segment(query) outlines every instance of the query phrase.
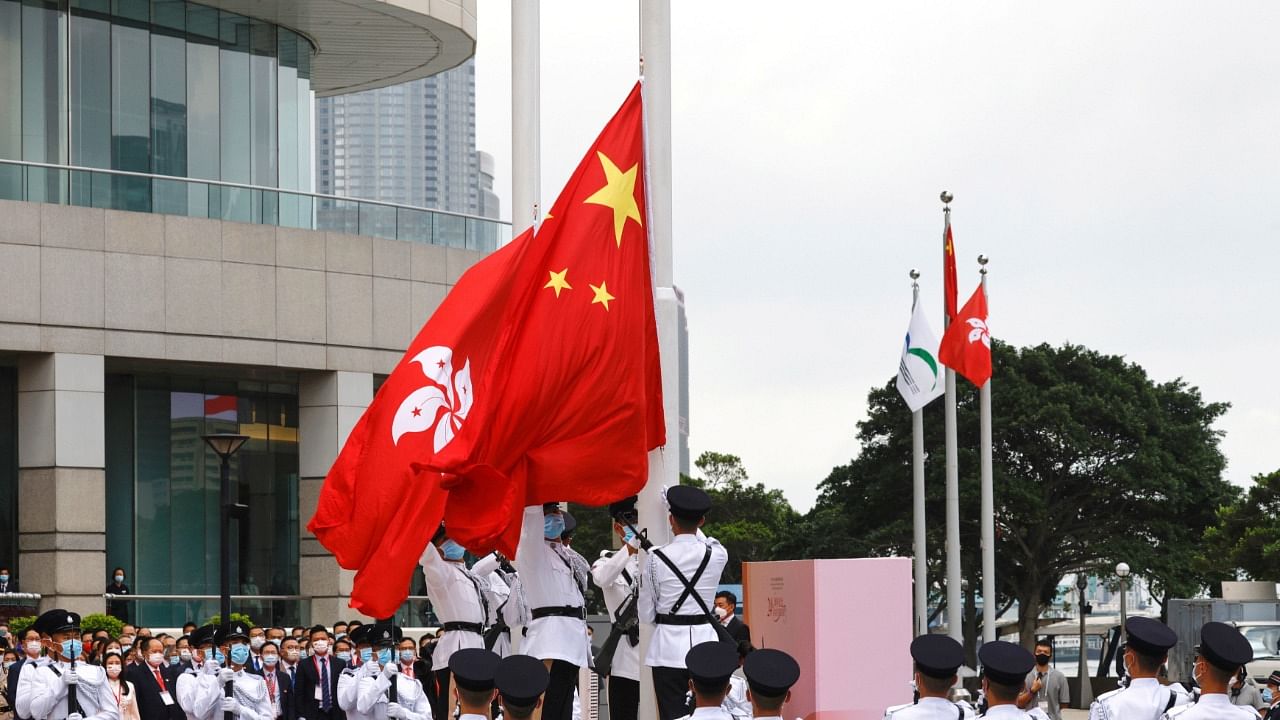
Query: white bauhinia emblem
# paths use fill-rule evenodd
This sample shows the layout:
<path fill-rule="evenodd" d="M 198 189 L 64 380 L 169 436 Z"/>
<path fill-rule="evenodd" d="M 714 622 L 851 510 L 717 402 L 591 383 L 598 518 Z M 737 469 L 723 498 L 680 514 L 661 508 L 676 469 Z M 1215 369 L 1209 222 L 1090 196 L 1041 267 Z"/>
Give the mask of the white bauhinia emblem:
<path fill-rule="evenodd" d="M 434 451 L 438 452 L 449 443 L 460 429 L 473 404 L 471 374 L 468 360 L 464 361 L 463 367 L 455 373 L 452 364 L 453 349 L 443 346 L 430 346 L 410 360 L 420 364 L 429 384 L 410 393 L 396 412 L 392 427 L 393 443 L 398 444 L 398 440 L 406 433 L 427 431 L 434 428 Z"/>
<path fill-rule="evenodd" d="M 981 341 L 985 347 L 990 348 L 990 337 L 988 327 L 984 320 L 976 318 L 969 318 L 965 321 L 970 325 L 971 329 L 968 336 L 968 342 L 971 343 Z"/>

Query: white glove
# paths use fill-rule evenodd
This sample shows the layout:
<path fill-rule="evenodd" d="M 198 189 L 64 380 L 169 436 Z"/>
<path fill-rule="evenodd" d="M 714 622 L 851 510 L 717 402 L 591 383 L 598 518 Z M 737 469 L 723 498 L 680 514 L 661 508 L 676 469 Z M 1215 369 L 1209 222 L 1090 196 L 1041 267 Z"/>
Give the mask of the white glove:
<path fill-rule="evenodd" d="M 399 673 L 398 667 L 393 663 L 387 663 L 382 669 L 382 674 L 387 678 L 394 681 L 394 679 Z"/>
<path fill-rule="evenodd" d="M 235 672 L 229 668 L 222 668 L 217 672 L 218 683 L 223 684 L 233 681 L 235 678 Z"/>
<path fill-rule="evenodd" d="M 206 675 L 215 674 L 219 671 L 220 667 L 216 660 L 210 658 L 201 665 L 201 673 Z"/>
<path fill-rule="evenodd" d="M 66 685 L 73 686 L 78 684 L 78 675 L 75 669 L 68 669 L 68 671 L 63 675 Z"/>
<path fill-rule="evenodd" d="M 397 702 L 392 702 L 387 705 L 386 714 L 388 718 L 401 718 L 405 715 L 401 705 Z"/>
<path fill-rule="evenodd" d="M 224 712 L 229 712 L 238 717 L 241 713 L 241 709 L 239 704 L 234 697 L 224 697 L 221 702 L 221 710 Z"/>
<path fill-rule="evenodd" d="M 371 660 L 362 664 L 359 669 L 364 677 L 371 677 L 377 675 L 380 669 L 377 663 Z"/>
<path fill-rule="evenodd" d="M 67 716 L 67 720 L 84 720 L 84 716 L 79 713 L 71 713 Z"/>

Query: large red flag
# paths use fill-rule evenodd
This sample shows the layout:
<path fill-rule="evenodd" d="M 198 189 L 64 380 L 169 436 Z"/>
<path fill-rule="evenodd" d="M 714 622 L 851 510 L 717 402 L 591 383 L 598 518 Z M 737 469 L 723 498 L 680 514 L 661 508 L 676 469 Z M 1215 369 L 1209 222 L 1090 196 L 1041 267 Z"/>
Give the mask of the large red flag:
<path fill-rule="evenodd" d="M 946 214 L 944 230 L 944 287 L 945 319 L 948 323 L 954 321 L 956 317 L 958 297 L 958 288 L 956 262 L 953 237 L 950 222 L 949 210 Z"/>
<path fill-rule="evenodd" d="M 357 570 L 351 606 L 372 617 L 389 617 L 405 597 L 414 566 L 443 516 L 452 537 L 476 553 L 495 548 L 514 556 L 523 506 L 556 500 L 601 505 L 638 492 L 647 479 L 647 452 L 666 443 L 645 209 L 641 89 L 638 84 L 585 156 L 538 231 L 527 231 L 468 270 L 428 321 L 353 430 L 325 480 L 315 515 L 307 526 L 343 567 Z"/>
<path fill-rule="evenodd" d="M 986 295 L 980 284 L 975 292 L 959 312 L 946 331 L 940 343 L 938 360 L 981 388 L 992 376 L 991 342 L 987 324 L 988 313 Z"/>

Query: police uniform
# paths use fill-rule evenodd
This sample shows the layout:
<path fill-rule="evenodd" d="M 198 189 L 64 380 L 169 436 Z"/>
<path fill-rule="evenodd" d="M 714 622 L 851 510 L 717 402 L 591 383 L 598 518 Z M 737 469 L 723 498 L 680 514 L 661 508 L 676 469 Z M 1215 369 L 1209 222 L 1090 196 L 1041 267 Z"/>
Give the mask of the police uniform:
<path fill-rule="evenodd" d="M 1178 705 L 1187 703 L 1188 699 L 1170 687 L 1163 686 L 1156 678 L 1132 678 L 1126 687 L 1100 695 L 1090 707 L 1090 720 L 1158 720 L 1163 713 Z M 1140 654 L 1155 659 L 1163 658 L 1177 642 L 1176 634 L 1165 624 L 1151 618 L 1135 617 L 1127 620 L 1128 646 Z"/>
<path fill-rule="evenodd" d="M 370 720 L 431 720 L 432 712 L 428 700 L 421 684 L 403 673 L 399 664 L 392 662 L 386 664 L 380 672 L 365 673 L 358 684 L 357 712 Z M 369 638 L 376 649 L 392 649 L 403 637 L 401 629 L 384 623 L 367 626 L 372 628 Z M 395 683 L 395 701 L 391 700 L 391 687 Z M 378 667 L 370 661 L 364 665 Z"/>
<path fill-rule="evenodd" d="M 227 657 L 226 666 L 210 674 L 214 681 L 199 682 L 194 703 L 194 717 L 198 720 L 221 720 L 224 712 L 231 712 L 235 720 L 275 720 L 275 714 L 263 677 L 248 671 L 247 662 L 238 670 L 232 669 L 232 659 Z M 241 622 L 233 622 L 215 633 L 215 645 L 242 645 L 248 650 L 248 628 Z M 226 682 L 231 682 L 232 690 L 230 697 L 225 697 L 225 686 Z"/>
<path fill-rule="evenodd" d="M 15 710 L 18 716 L 40 720 L 62 720 L 66 718 L 82 718 L 86 720 L 120 720 L 120 711 L 103 667 L 84 663 L 57 660 L 20 671 Z M 70 655 L 78 656 L 82 649 L 80 637 L 80 618 L 78 614 L 61 609 L 53 609 L 41 615 L 32 626 L 44 637 L 70 631 L 75 631 Z"/>
<path fill-rule="evenodd" d="M 449 667 L 457 687 L 461 689 L 480 693 L 491 692 L 495 687 L 495 679 L 501 659 L 495 653 L 482 649 L 468 648 L 456 652 L 450 659 Z M 460 707 L 458 720 L 488 720 L 485 715 L 473 713 L 462 713 Z M 449 718 L 453 715 L 450 711 Z"/>
<path fill-rule="evenodd" d="M 199 694 L 200 686 L 207 684 L 216 684 L 216 673 L 219 668 L 218 662 L 214 659 L 212 648 L 215 641 L 216 627 L 212 625 L 205 625 L 193 630 L 189 637 L 190 647 L 202 651 L 203 659 L 197 663 L 194 657 L 192 667 L 185 669 L 174 681 L 174 698 L 189 720 L 197 720 L 195 712 L 195 701 Z"/>
<path fill-rule="evenodd" d="M 1026 676 L 1035 665 L 1035 660 L 1030 652 L 1018 645 L 1004 641 L 994 641 L 983 644 L 979 651 L 979 658 L 984 674 L 989 680 L 1003 685 L 1022 686 Z M 1031 716 L 1017 707 L 1016 703 L 1011 700 L 1005 704 L 991 705 L 988 696 L 988 708 L 982 717 L 994 720 L 1025 720 Z"/>
<path fill-rule="evenodd" d="M 548 686 L 549 676 L 544 664 L 531 656 L 523 655 L 514 655 L 502 659 L 496 667 L 494 674 L 495 685 L 500 695 L 504 715 L 511 712 L 510 708 L 517 708 L 531 711 Z"/>
<path fill-rule="evenodd" d="M 760 649 L 752 652 L 744 660 L 742 670 L 753 698 L 757 703 L 760 698 L 783 698 L 800 677 L 800 666 L 788 653 L 773 649 Z M 752 713 L 759 720 L 781 720 L 783 714 L 768 716 L 755 714 L 754 705 Z"/>
<path fill-rule="evenodd" d="M 739 656 L 736 648 L 731 642 L 711 641 L 697 644 L 687 652 L 684 663 L 691 678 L 697 686 L 720 689 L 724 691 L 738 665 Z M 697 707 L 704 699 L 695 695 L 695 705 L 692 714 L 684 716 L 683 720 L 734 720 L 732 716 L 720 705 L 712 707 Z"/>
<path fill-rule="evenodd" d="M 644 662 L 652 670 L 660 720 L 669 720 L 680 715 L 687 687 L 688 673 L 683 660 L 693 646 L 719 638 L 712 619 L 686 589 L 685 583 L 656 553 L 661 553 L 679 570 L 679 574 L 693 586 L 707 609 L 712 606 L 723 569 L 728 561 L 728 553 L 719 542 L 700 533 L 677 534 L 672 542 L 649 552 L 640 580 L 637 610 L 640 622 L 655 625 Z M 672 516 L 689 521 L 697 521 L 711 509 L 710 497 L 700 489 L 688 486 L 673 486 L 665 493 Z"/>
<path fill-rule="evenodd" d="M 1251 643 L 1234 627 L 1220 622 L 1209 622 L 1202 626 L 1200 644 L 1196 652 L 1210 664 L 1229 673 L 1234 673 L 1254 658 Z M 1250 707 L 1232 705 L 1229 695 L 1222 693 L 1202 693 L 1194 703 L 1173 708 L 1164 713 L 1163 718 L 1182 720 L 1258 720 L 1259 713 Z"/>
<path fill-rule="evenodd" d="M 442 624 L 443 634 L 435 646 L 431 659 L 437 686 L 446 697 L 451 675 L 448 669 L 450 656 L 459 649 L 484 647 L 484 629 L 490 613 L 487 581 L 469 571 L 463 562 L 445 560 L 434 543 L 428 545 L 421 557 L 420 562 L 432 608 Z M 442 716 L 444 699 L 437 698 L 436 713 Z"/>
<path fill-rule="evenodd" d="M 1266 712 L 1263 716 L 1264 720 L 1280 720 L 1280 694 L 1272 690 L 1272 698 Z M 1280 686 L 1280 671 L 1273 671 L 1268 678 L 1266 684 L 1268 687 L 1273 686 Z"/>
<path fill-rule="evenodd" d="M 964 661 L 964 651 L 960 644 L 948 635 L 925 634 L 915 638 L 910 645 L 910 651 L 914 664 L 915 670 L 926 676 L 945 680 L 954 677 Z M 913 703 L 886 708 L 884 718 L 896 720 L 967 720 L 975 716 L 972 710 L 961 704 L 952 702 L 946 698 L 922 697 Z"/>
<path fill-rule="evenodd" d="M 513 590 L 511 586 L 514 581 L 514 569 L 494 552 L 480 559 L 471 568 L 472 574 L 488 581 L 488 608 L 489 614 L 484 639 L 485 647 L 502 657 L 509 655 L 511 646 L 511 626 L 515 620 L 516 604 L 511 602 Z"/>
<path fill-rule="evenodd" d="M 607 611 L 612 621 L 618 622 L 619 612 L 627 602 L 635 602 L 638 585 L 639 569 L 638 556 L 625 547 L 611 553 L 604 553 L 591 567 L 591 576 L 596 585 L 601 588 Z M 639 698 L 640 663 L 638 643 L 633 645 L 629 635 L 624 634 L 617 642 L 608 679 L 610 712 L 614 720 L 633 720 L 637 717 Z M 634 511 L 634 497 L 610 506 L 611 516 Z"/>
<path fill-rule="evenodd" d="M 376 662 L 364 661 L 359 665 L 347 664 L 340 673 L 337 682 L 336 697 L 338 706 L 346 715 L 346 720 L 369 720 L 368 714 L 360 711 L 358 705 L 362 680 L 377 673 L 378 669 Z M 363 650 L 361 646 L 374 644 L 371 637 L 375 630 L 375 624 L 358 626 L 348 637 L 356 648 L 356 656 Z"/>

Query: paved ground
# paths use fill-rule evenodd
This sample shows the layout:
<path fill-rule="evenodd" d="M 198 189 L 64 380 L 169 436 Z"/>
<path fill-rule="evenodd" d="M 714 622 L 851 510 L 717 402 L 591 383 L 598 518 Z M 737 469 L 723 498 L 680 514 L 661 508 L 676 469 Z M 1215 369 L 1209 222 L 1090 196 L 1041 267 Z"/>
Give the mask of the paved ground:
<path fill-rule="evenodd" d="M 1088 710 L 1068 709 L 1064 709 L 1062 712 L 1063 720 L 1087 720 L 1088 716 Z"/>

